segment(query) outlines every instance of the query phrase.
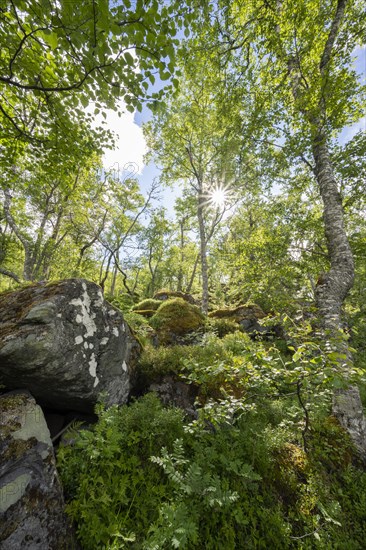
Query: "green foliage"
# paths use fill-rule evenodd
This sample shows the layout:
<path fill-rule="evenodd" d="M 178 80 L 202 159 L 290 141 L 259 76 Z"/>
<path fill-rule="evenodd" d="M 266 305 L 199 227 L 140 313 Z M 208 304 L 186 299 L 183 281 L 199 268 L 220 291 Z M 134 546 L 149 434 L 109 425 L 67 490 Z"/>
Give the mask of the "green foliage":
<path fill-rule="evenodd" d="M 239 326 L 236 322 L 229 319 L 214 319 L 212 318 L 208 320 L 206 327 L 216 335 L 221 338 L 228 334 L 235 332 L 239 330 Z"/>
<path fill-rule="evenodd" d="M 138 368 L 141 379 L 147 385 L 162 378 L 166 374 L 174 374 L 178 375 L 184 372 L 185 368 L 185 361 L 194 359 L 205 364 L 209 364 L 214 358 L 225 358 L 226 354 L 222 344 L 219 340 L 211 341 L 210 347 L 203 345 L 178 345 L 166 347 L 162 346 L 155 348 L 150 345 L 146 346 L 139 360 Z"/>
<path fill-rule="evenodd" d="M 148 323 L 146 318 L 136 313 L 129 311 L 131 312 L 124 313 L 124 318 L 132 330 L 135 336 L 139 339 L 140 343 L 144 346 L 148 346 L 152 336 L 153 331 Z"/>
<path fill-rule="evenodd" d="M 364 518 L 366 502 L 362 492 L 366 476 L 353 465 L 354 450 L 342 428 L 329 414 L 329 389 L 334 382 L 327 367 L 329 356 L 304 329 L 292 332 L 292 354 L 284 359 L 275 346 L 251 341 L 246 334 L 236 332 L 221 339 L 212 334 L 205 334 L 201 345 L 152 348 L 147 346 L 142 356 L 140 368 L 151 381 L 167 373 L 173 373 L 198 386 L 197 419 L 185 424 L 181 412 L 162 408 L 155 396 L 148 395 L 129 406 L 99 411 L 99 421 L 93 430 L 80 432 L 74 445 L 60 448 L 59 463 L 69 502 L 68 511 L 76 522 L 80 541 L 90 550 L 96 548 L 195 549 L 283 548 L 294 549 L 362 548 L 365 533 Z M 305 431 L 305 409 L 310 423 Z M 325 368 L 327 374 L 323 378 L 318 375 Z"/>
<path fill-rule="evenodd" d="M 333 539 L 333 548 L 341 550 L 362 550 L 366 535 L 366 525 L 365 521 L 366 513 L 366 472 L 351 466 L 342 472 L 337 483 L 331 486 L 334 497 L 339 503 L 342 513 L 340 520 L 341 526 L 331 526 L 331 531 L 330 538 Z"/>
<path fill-rule="evenodd" d="M 157 502 L 165 499 L 169 490 L 169 483 L 165 481 L 159 468 L 148 459 L 151 455 L 159 453 L 163 445 L 172 450 L 173 442 L 183 434 L 182 413 L 178 410 L 163 410 L 157 398 L 151 394 L 128 407 L 112 407 L 108 410 L 98 409 L 99 421 L 92 430 L 81 430 L 74 444 L 61 447 L 58 454 L 58 462 L 64 487 L 69 499 L 68 512 L 73 519 L 78 522 L 78 536 L 84 548 L 109 548 L 118 543 L 123 545 L 123 539 L 133 538 L 140 542 L 146 534 L 149 527 L 157 518 Z"/>
<path fill-rule="evenodd" d="M 106 108 L 115 108 L 122 97 L 130 113 L 141 106 L 141 98 L 153 101 L 161 97 L 161 93 L 146 94 L 147 82 L 154 82 L 156 70 L 162 80 L 167 80 L 175 70 L 175 36 L 179 26 L 190 19 L 184 7 L 173 2 L 163 6 L 154 0 L 147 6 L 127 1 L 116 3 L 86 1 L 79 5 L 68 1 L 58 4 L 53 1 L 47 3 L 30 0 L 16 5 L 12 2 L 3 2 L 0 18 L 0 42 L 7 45 L 0 59 L 1 77 L 0 87 L 1 117 L 3 136 L 27 141 L 34 140 L 34 144 L 52 139 L 58 150 L 65 147 L 63 142 L 68 140 L 69 123 L 77 119 L 82 123 L 93 118 L 86 110 L 91 101 L 95 101 L 95 114 Z M 23 111 L 28 113 L 26 118 L 22 116 Z M 74 144 L 71 137 L 69 144 Z"/>
<path fill-rule="evenodd" d="M 107 293 L 105 296 L 106 300 L 119 309 L 123 312 L 125 313 L 130 312 L 131 307 L 133 304 L 133 297 L 127 293 L 122 291 L 117 294 L 118 295 L 113 295 L 113 296 Z"/>

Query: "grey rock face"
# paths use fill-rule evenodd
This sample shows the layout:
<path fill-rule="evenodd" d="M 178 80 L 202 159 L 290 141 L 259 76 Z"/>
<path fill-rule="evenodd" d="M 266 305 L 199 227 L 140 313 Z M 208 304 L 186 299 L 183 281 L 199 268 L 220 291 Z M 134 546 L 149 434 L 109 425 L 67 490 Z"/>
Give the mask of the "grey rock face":
<path fill-rule="evenodd" d="M 53 449 L 48 430 L 42 411 L 28 392 L 16 392 L 0 395 L 0 550 L 72 550 L 75 546 L 69 523 L 64 513 L 64 504 L 62 491 L 56 470 Z"/>
<path fill-rule="evenodd" d="M 70 279 L 56 283 L 36 285 L 0 296 L 0 384 L 4 384 L 7 389 L 27 388 L 41 405 L 54 409 L 92 412 L 101 393 L 107 405 L 126 402 L 130 388 L 131 367 L 140 350 L 140 346 L 132 335 L 120 312 L 106 301 L 99 286 L 82 279 Z"/>
<path fill-rule="evenodd" d="M 197 412 L 195 408 L 194 403 L 198 393 L 198 388 L 190 384 L 187 384 L 173 376 L 164 376 L 160 382 L 154 383 L 149 386 L 149 391 L 152 391 L 156 393 L 161 401 L 166 406 L 174 406 L 183 409 L 188 416 L 192 418 L 197 418 Z"/>

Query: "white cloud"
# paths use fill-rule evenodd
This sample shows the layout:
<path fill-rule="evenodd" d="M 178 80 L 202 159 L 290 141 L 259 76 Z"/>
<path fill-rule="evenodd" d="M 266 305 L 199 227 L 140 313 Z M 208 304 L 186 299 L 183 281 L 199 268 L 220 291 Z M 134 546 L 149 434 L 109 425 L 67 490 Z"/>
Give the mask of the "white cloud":
<path fill-rule="evenodd" d="M 100 114 L 96 116 L 94 122 L 95 126 L 99 126 L 105 121 L 104 128 L 108 129 L 115 134 L 115 138 L 116 146 L 114 150 L 106 149 L 103 156 L 103 165 L 106 170 L 112 169 L 117 172 L 127 175 L 141 174 L 144 167 L 143 155 L 148 151 L 142 130 L 134 121 L 134 114 L 127 112 L 123 113 L 120 118 L 115 110 L 105 110 L 106 118 Z M 120 107 L 123 111 L 123 104 L 121 101 Z M 93 106 L 90 106 L 90 112 L 93 112 Z"/>

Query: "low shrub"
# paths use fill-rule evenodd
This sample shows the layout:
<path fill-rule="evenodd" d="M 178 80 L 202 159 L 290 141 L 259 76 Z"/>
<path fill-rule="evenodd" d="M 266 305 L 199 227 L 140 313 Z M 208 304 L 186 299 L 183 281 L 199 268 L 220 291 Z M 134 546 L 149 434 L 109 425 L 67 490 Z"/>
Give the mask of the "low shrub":
<path fill-rule="evenodd" d="M 206 325 L 206 329 L 212 332 L 221 338 L 228 334 L 233 333 L 241 329 L 238 323 L 232 320 L 223 318 L 209 318 Z"/>
<path fill-rule="evenodd" d="M 332 365 L 323 356 L 318 342 L 302 339 L 285 361 L 275 346 L 267 347 L 261 342 L 253 342 L 244 334 L 236 332 L 221 339 L 211 333 L 204 334 L 201 345 L 158 348 L 147 347 L 142 355 L 140 367 L 147 377 L 157 377 L 173 373 L 200 387 L 197 418 L 187 423 L 181 411 L 163 408 L 156 397 L 150 394 L 128 406 L 99 409 L 99 421 L 91 431 L 84 431 L 75 437 L 75 444 L 59 449 L 58 463 L 68 501 L 67 510 L 77 526 L 77 531 L 82 547 L 89 550 L 104 549 L 160 550 L 243 549 L 320 549 L 363 550 L 366 534 L 366 472 L 356 467 L 352 445 L 340 426 L 329 414 Z"/>
<path fill-rule="evenodd" d="M 210 364 L 215 360 L 220 358 L 223 359 L 229 357 L 219 339 L 211 339 L 210 346 L 202 345 L 188 345 L 182 346 L 178 345 L 166 347 L 162 347 L 155 348 L 150 345 L 146 346 L 140 358 L 138 367 L 140 382 L 147 386 L 153 382 L 159 381 L 164 376 L 170 374 L 181 375 L 186 371 L 185 360 L 193 360 L 201 364 Z"/>

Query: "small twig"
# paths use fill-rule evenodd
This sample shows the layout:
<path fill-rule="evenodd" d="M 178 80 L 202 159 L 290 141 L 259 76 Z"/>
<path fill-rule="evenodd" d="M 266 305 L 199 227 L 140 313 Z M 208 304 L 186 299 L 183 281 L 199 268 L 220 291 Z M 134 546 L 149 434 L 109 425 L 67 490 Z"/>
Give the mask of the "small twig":
<path fill-rule="evenodd" d="M 291 536 L 289 537 L 293 540 L 299 540 L 307 537 L 312 536 L 319 531 L 319 529 L 324 525 L 322 524 L 318 526 L 313 532 L 304 534 L 305 535 L 297 536 Z"/>
<path fill-rule="evenodd" d="M 74 423 L 75 419 L 73 419 L 63 428 L 51 439 L 51 440 L 53 444 L 57 439 L 59 439 L 64 432 Z"/>

